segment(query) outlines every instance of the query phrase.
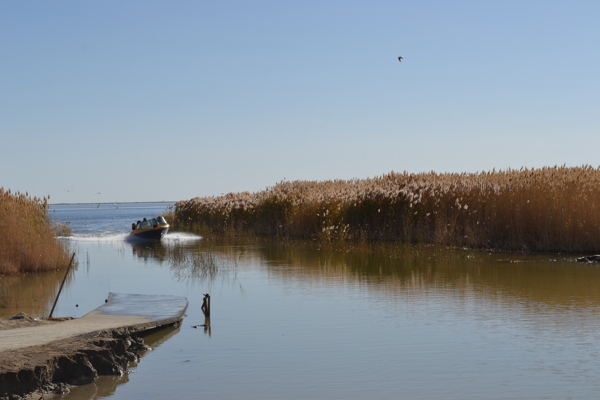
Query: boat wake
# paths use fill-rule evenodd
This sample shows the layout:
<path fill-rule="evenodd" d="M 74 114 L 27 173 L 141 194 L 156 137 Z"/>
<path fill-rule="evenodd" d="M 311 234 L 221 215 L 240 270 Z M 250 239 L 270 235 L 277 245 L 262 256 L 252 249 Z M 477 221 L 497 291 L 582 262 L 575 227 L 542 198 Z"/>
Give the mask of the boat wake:
<path fill-rule="evenodd" d="M 60 240 L 79 242 L 121 242 L 125 240 L 129 235 L 126 233 L 111 233 L 109 234 L 98 234 L 80 235 L 76 235 L 65 237 L 58 237 L 59 241 Z"/>
<path fill-rule="evenodd" d="M 58 237 L 59 240 L 78 242 L 118 242 L 129 241 L 130 237 L 129 233 L 108 233 L 106 234 L 99 234 L 77 235 L 62 237 Z M 200 240 L 202 237 L 197 235 L 179 232 L 167 233 L 162 239 L 161 242 L 188 242 Z"/>
<path fill-rule="evenodd" d="M 162 240 L 165 241 L 194 241 L 202 239 L 202 236 L 199 236 L 194 234 L 179 232 L 171 232 L 164 236 Z"/>

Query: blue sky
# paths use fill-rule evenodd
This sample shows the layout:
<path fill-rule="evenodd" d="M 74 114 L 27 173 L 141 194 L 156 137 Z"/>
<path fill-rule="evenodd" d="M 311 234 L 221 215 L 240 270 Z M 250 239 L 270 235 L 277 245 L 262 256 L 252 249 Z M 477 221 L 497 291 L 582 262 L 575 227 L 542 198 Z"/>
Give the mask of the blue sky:
<path fill-rule="evenodd" d="M 600 55 L 600 2 L 590 1 L 129 1 L 16 1 L 0 3 L 0 135 L 0 186 L 38 196 L 51 195 L 51 203 L 178 200 L 230 192 L 259 191 L 280 181 L 367 178 L 395 171 L 471 172 L 524 167 L 599 165 Z"/>

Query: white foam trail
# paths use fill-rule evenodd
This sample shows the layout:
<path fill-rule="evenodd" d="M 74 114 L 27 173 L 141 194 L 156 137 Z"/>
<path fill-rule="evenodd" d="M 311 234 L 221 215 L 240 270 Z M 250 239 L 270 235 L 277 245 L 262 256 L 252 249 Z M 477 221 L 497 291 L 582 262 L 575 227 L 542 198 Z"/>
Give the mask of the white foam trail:
<path fill-rule="evenodd" d="M 130 237 L 129 233 L 112 233 L 104 235 L 99 234 L 93 235 L 76 235 L 65 237 L 58 237 L 58 239 L 67 241 L 90 242 L 119 242 L 126 241 Z M 162 238 L 162 242 L 189 241 L 193 241 L 202 240 L 201 236 L 188 233 L 176 232 L 174 233 L 169 233 Z"/>
<path fill-rule="evenodd" d="M 162 238 L 163 241 L 177 241 L 175 240 L 184 241 L 193 241 L 202 239 L 202 237 L 200 236 L 188 233 L 179 232 L 175 232 L 173 233 L 169 233 Z"/>
<path fill-rule="evenodd" d="M 90 236 L 83 235 L 79 236 L 77 235 L 66 237 L 61 237 L 60 239 L 69 241 L 92 242 L 120 242 L 125 240 L 130 234 L 124 233 L 118 233 L 120 234 L 98 235 L 88 235 Z"/>

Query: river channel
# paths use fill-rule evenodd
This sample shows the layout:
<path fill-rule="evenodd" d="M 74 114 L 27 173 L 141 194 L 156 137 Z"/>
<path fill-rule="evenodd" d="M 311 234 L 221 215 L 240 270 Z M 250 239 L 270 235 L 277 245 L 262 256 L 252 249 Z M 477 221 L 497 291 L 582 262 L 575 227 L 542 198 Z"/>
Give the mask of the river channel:
<path fill-rule="evenodd" d="M 595 399 L 600 391 L 600 265 L 575 263 L 572 256 L 552 254 L 534 255 L 425 247 L 365 252 L 333 252 L 315 248 L 259 242 L 230 242 L 180 233 L 169 233 L 162 242 L 152 245 L 131 243 L 126 240 L 132 222 L 164 212 L 166 203 L 137 203 L 133 204 L 51 205 L 50 217 L 71 224 L 74 236 L 62 239 L 76 255 L 77 266 L 67 280 L 53 315 L 80 317 L 104 303 L 109 292 L 186 296 L 190 304 L 181 326 L 158 331 L 145 339 L 152 349 L 122 377 L 102 377 L 92 384 L 73 388 L 63 399 L 168 399 L 181 398 L 238 399 Z M 59 273 L 0 278 L 0 316 L 10 316 L 22 311 L 35 316 L 47 316 L 63 274 Z M 201 308 L 204 293 L 211 295 L 211 319 L 206 321 Z"/>

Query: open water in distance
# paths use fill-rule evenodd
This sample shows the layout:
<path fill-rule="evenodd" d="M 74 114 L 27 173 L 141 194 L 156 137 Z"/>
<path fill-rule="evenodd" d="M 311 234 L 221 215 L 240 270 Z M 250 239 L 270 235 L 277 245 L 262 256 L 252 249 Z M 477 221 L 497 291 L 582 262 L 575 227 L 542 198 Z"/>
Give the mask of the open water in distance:
<path fill-rule="evenodd" d="M 75 388 L 63 399 L 165 399 L 169 398 L 270 399 L 593 399 L 600 393 L 600 266 L 581 265 L 562 255 L 529 256 L 431 248 L 407 249 L 390 253 L 338 253 L 258 243 L 226 243 L 186 234 L 170 234 L 156 246 L 135 245 L 124 241 L 134 220 L 156 216 L 166 209 L 166 203 L 152 204 L 84 205 L 51 205 L 50 216 L 71 225 L 75 234 L 68 241 L 79 263 L 62 294 L 54 316 L 81 316 L 101 305 L 109 292 L 187 296 L 191 304 L 181 327 L 162 330 L 146 339 L 154 348 L 124 377 L 102 377 L 93 384 Z M 0 310 L 7 316 L 23 310 L 42 315 L 51 307 L 52 294 L 45 299 L 12 295 L 11 288 L 32 286 L 28 280 L 14 280 L 9 287 L 3 280 L 9 299 Z M 192 327 L 206 322 L 200 309 L 204 292 L 212 294 L 211 328 Z M 60 279 L 51 280 L 54 292 Z"/>

